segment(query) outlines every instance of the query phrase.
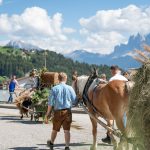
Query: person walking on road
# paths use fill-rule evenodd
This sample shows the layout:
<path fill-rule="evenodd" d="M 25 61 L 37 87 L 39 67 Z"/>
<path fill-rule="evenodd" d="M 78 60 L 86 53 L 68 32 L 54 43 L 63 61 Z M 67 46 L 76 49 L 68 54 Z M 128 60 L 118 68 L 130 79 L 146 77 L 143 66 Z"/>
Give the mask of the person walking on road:
<path fill-rule="evenodd" d="M 18 81 L 16 80 L 16 76 L 14 75 L 11 80 L 9 84 L 9 91 L 10 97 L 9 95 L 8 104 L 9 102 L 12 103 L 13 101 L 13 96 L 16 86 L 19 87 Z"/>
<path fill-rule="evenodd" d="M 48 117 L 53 107 L 54 112 L 53 125 L 53 129 L 51 134 L 51 138 L 47 143 L 51 150 L 53 150 L 53 148 L 54 142 L 58 132 L 60 131 L 61 126 L 63 126 L 64 131 L 65 141 L 66 145 L 65 150 L 70 150 L 69 146 L 70 142 L 70 129 L 72 121 L 72 114 L 71 110 L 72 106 L 77 104 L 76 94 L 75 93 L 72 87 L 66 84 L 67 80 L 67 75 L 63 72 L 59 74 L 59 79 L 60 83 L 52 88 L 50 92 L 50 94 L 48 102 L 48 107 L 47 112 L 45 118 L 45 123 L 48 123 Z"/>
<path fill-rule="evenodd" d="M 112 65 L 110 68 L 110 69 L 112 76 L 109 80 L 109 82 L 114 81 L 112 80 L 116 80 L 127 81 L 125 82 L 129 81 L 122 75 L 121 76 L 121 71 L 117 65 Z M 109 135 L 109 131 L 107 131 L 106 135 L 108 135 L 104 138 L 102 138 L 102 141 L 105 143 L 111 144 L 111 137 Z M 114 123 L 114 120 L 107 120 L 108 125 L 109 127 L 113 127 Z"/>

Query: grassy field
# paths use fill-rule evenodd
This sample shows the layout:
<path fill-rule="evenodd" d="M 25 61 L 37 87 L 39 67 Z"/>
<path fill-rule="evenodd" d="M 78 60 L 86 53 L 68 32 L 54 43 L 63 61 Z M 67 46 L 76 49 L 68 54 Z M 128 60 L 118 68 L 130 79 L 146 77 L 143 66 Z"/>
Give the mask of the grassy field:
<path fill-rule="evenodd" d="M 23 52 L 22 51 L 18 49 L 15 48 L 5 47 L 0 46 L 0 52 L 3 53 L 10 55 L 10 54 L 19 55 Z"/>

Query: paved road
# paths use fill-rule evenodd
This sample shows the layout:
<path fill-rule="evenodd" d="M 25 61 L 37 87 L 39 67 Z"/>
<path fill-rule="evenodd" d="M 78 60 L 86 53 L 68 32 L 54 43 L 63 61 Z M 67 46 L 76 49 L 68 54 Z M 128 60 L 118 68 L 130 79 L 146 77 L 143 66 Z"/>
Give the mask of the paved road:
<path fill-rule="evenodd" d="M 49 139 L 52 126 L 52 124 L 47 125 L 40 123 L 31 122 L 28 117 L 23 120 L 20 120 L 18 114 L 18 110 L 12 109 L 0 108 L 0 150 L 44 150 L 49 149 L 46 144 L 47 139 Z M 73 122 L 71 130 L 71 149 L 74 150 L 89 150 L 90 148 L 90 144 L 92 143 L 91 124 L 89 117 L 85 114 L 73 114 Z M 106 145 L 102 143 L 100 139 L 105 136 L 105 130 L 101 127 L 99 125 L 98 130 L 98 140 L 99 144 L 98 146 L 98 150 L 111 150 L 114 148 L 110 145 Z M 64 148 L 64 140 L 63 131 L 61 130 L 56 139 L 56 144 L 54 149 L 57 150 L 63 150 Z"/>
<path fill-rule="evenodd" d="M 0 90 L 0 103 L 3 99 L 3 101 L 8 101 L 9 95 L 9 94 L 8 90 Z M 15 97 L 14 94 L 13 96 Z"/>

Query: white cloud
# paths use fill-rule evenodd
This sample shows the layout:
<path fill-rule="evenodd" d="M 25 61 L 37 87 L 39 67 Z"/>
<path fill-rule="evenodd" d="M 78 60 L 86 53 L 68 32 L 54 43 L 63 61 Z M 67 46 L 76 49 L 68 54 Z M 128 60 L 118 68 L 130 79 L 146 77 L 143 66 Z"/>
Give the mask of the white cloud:
<path fill-rule="evenodd" d="M 103 11 L 105 10 L 99 11 L 96 14 L 96 15 L 89 18 L 81 18 L 79 22 L 80 22 L 81 26 L 92 32 L 103 31 L 107 31 L 107 32 L 115 30 L 116 31 L 120 32 L 136 33 L 140 31 L 143 33 L 147 33 L 145 31 L 144 23 L 150 25 L 150 11 L 150 7 L 144 10 L 134 5 L 129 5 L 128 7 L 121 9 L 111 10 Z M 150 30 L 150 26 L 149 27 L 149 32 Z"/>
<path fill-rule="evenodd" d="M 109 54 L 112 49 L 113 46 L 118 44 L 119 41 L 119 43 L 126 40 L 125 39 L 121 34 L 120 34 L 116 32 L 103 32 L 99 33 L 92 33 L 87 36 L 85 43 L 84 43 L 82 48 L 87 50 L 93 52 L 94 49 L 96 53 L 97 52 L 103 54 Z"/>
<path fill-rule="evenodd" d="M 50 40 L 52 39 L 46 38 L 41 40 L 39 39 L 34 40 L 36 39 L 31 40 L 27 42 L 30 42 L 35 45 L 40 45 L 42 48 L 54 51 L 61 53 L 68 53 L 72 51 L 72 50 L 79 49 L 80 46 L 81 48 L 81 45 L 79 41 L 77 40 L 71 39 L 66 41 L 62 41 L 52 40 L 54 41 Z"/>
<path fill-rule="evenodd" d="M 3 0 L 0 0 L 0 5 L 2 5 Z"/>
<path fill-rule="evenodd" d="M 8 40 L 4 40 L 0 41 L 0 46 L 4 46 L 10 41 Z"/>
<path fill-rule="evenodd" d="M 31 8 L 26 8 L 22 14 L 9 16 L 6 14 L 1 14 L 0 17 L 0 34 L 7 36 L 8 36 L 12 39 L 20 39 L 29 42 L 35 43 L 40 46 L 42 47 L 46 47 L 49 49 L 53 49 L 60 51 L 65 48 L 61 47 L 61 46 L 66 44 L 68 43 L 68 39 L 67 35 L 71 33 L 75 32 L 75 30 L 71 28 L 67 28 L 62 26 L 63 22 L 62 14 L 58 13 L 57 13 L 52 16 L 48 15 L 46 10 L 38 7 L 33 7 Z M 39 41 L 39 43 L 36 42 Z M 70 38 L 69 41 L 71 40 Z"/>
<path fill-rule="evenodd" d="M 150 33 L 150 7 L 143 9 L 138 7 L 134 5 L 130 5 L 125 8 L 113 10 L 102 10 L 97 12 L 96 15 L 92 16 L 88 18 L 82 18 L 78 21 L 82 27 L 81 31 L 80 29 L 80 34 L 86 38 L 84 45 L 89 48 L 92 47 L 96 51 L 94 52 L 108 53 L 112 52 L 113 49 L 116 44 L 127 41 L 129 36 L 135 34 L 140 33 L 144 35 Z"/>
<path fill-rule="evenodd" d="M 64 33 L 68 34 L 76 32 L 76 30 L 72 28 L 65 28 L 64 26 L 63 31 Z"/>
<path fill-rule="evenodd" d="M 11 32 L 12 28 L 12 25 L 11 25 L 9 20 L 7 14 L 3 14 L 1 15 L 0 16 L 0 32 L 1 34 L 5 34 L 6 32 L 6 34 Z"/>
<path fill-rule="evenodd" d="M 61 13 L 55 13 L 54 15 L 50 16 L 45 9 L 39 7 L 35 7 L 27 8 L 20 15 L 14 14 L 11 17 L 6 14 L 0 14 L 0 35 L 7 37 L 11 39 L 23 40 L 26 42 L 40 46 L 40 47 L 64 53 L 78 49 L 83 49 L 94 52 L 105 54 L 111 53 L 116 45 L 127 41 L 130 35 L 139 33 L 144 34 L 150 33 L 150 7 L 145 8 L 141 8 L 133 5 L 126 6 L 128 7 L 112 10 L 103 10 L 97 11 L 95 15 L 88 18 L 80 18 L 79 22 L 81 26 L 80 30 L 78 31 L 70 27 L 63 27 L 63 17 Z M 74 33 L 76 35 L 73 37 Z"/>
<path fill-rule="evenodd" d="M 10 24 L 12 28 L 12 31 L 13 35 L 24 36 L 30 36 L 34 37 L 35 36 L 51 37 L 58 40 L 64 40 L 66 39 L 65 35 L 62 34 L 62 28 L 61 30 L 62 22 L 62 15 L 59 13 L 54 14 L 52 17 L 48 16 L 47 12 L 43 9 L 38 7 L 31 7 L 33 8 L 28 8 L 20 15 L 14 15 L 10 17 L 7 17 L 8 21 Z"/>

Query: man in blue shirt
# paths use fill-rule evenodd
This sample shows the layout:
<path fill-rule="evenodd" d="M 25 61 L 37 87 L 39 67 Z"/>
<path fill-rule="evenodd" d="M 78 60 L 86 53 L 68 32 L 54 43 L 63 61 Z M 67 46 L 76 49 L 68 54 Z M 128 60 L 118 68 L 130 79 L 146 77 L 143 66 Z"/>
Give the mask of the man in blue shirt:
<path fill-rule="evenodd" d="M 8 101 L 9 102 L 13 102 L 13 97 L 14 91 L 17 85 L 18 87 L 19 85 L 16 79 L 16 76 L 13 76 L 9 84 L 9 91 L 10 95 Z"/>
<path fill-rule="evenodd" d="M 69 146 L 70 142 L 70 129 L 72 121 L 72 115 L 71 110 L 72 106 L 76 104 L 77 102 L 76 95 L 72 87 L 66 84 L 67 80 L 67 75 L 63 72 L 59 74 L 59 79 L 60 83 L 52 88 L 50 92 L 50 94 L 48 102 L 48 109 L 45 118 L 45 123 L 48 123 L 48 117 L 53 107 L 54 111 L 53 126 L 53 130 L 51 134 L 51 139 L 52 140 L 48 141 L 48 145 L 49 145 L 51 150 L 53 150 L 53 144 L 57 135 L 57 132 L 59 132 L 61 127 L 62 126 L 63 126 L 65 137 L 65 141 L 66 145 L 65 150 L 70 150 Z"/>

